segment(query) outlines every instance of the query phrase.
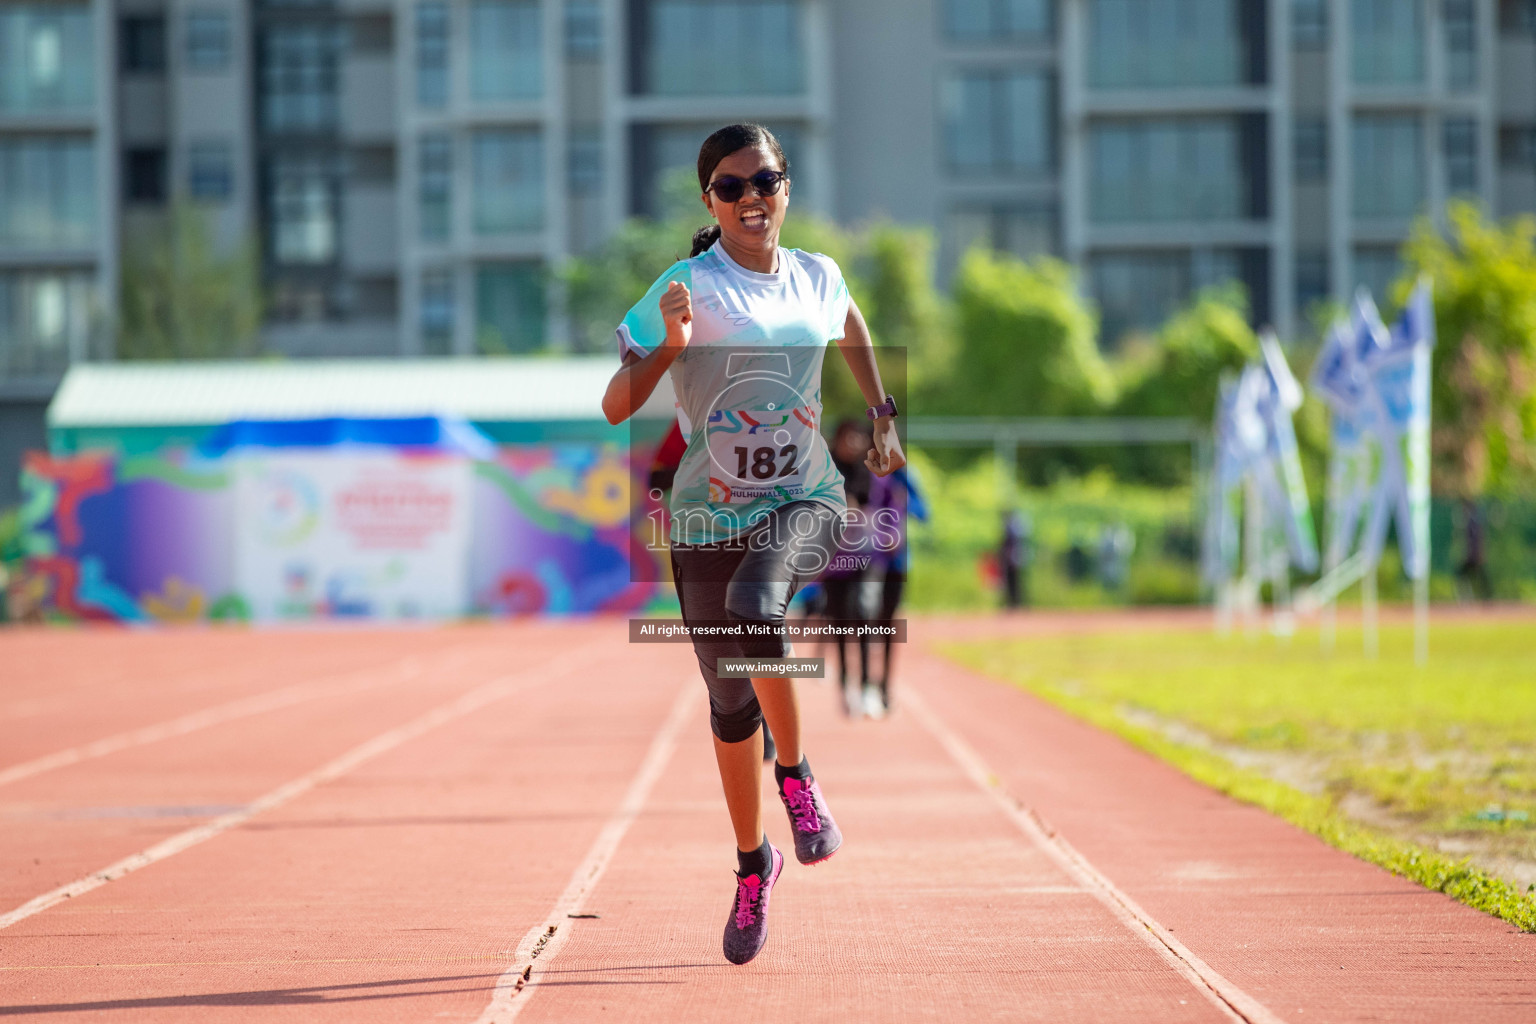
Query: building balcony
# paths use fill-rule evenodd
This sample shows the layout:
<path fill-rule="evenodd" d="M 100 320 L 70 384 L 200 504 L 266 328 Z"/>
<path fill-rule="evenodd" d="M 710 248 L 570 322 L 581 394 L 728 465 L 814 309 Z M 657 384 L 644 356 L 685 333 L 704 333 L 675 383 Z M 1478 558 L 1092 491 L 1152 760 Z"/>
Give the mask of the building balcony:
<path fill-rule="evenodd" d="M 1246 112 L 1266 111 L 1274 99 L 1274 89 L 1265 85 L 1230 86 L 1126 89 L 1086 89 L 1083 95 L 1083 113 L 1088 116 L 1123 116 Z"/>
<path fill-rule="evenodd" d="M 1274 226 L 1270 219 L 1256 220 L 1242 220 L 1200 221 L 1178 220 L 1139 223 L 1087 224 L 1084 240 L 1088 249 L 1132 248 L 1140 249 L 1268 246 L 1273 242 Z"/>

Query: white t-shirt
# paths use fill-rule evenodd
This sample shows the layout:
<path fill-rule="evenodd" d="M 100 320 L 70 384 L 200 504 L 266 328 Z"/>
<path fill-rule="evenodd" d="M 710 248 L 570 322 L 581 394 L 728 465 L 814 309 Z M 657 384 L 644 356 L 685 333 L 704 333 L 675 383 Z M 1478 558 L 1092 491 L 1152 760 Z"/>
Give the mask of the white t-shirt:
<path fill-rule="evenodd" d="M 724 541 L 750 527 L 775 507 L 797 500 L 815 500 L 840 511 L 845 507 L 844 484 L 821 434 L 821 371 L 827 343 L 842 338 L 850 299 L 839 268 L 829 256 L 779 248 L 777 274 L 748 271 L 730 258 L 718 241 L 709 251 L 671 266 L 626 315 L 616 330 L 621 350 L 646 356 L 665 340 L 665 327 L 658 301 L 673 280 L 689 287 L 692 307 L 692 340 L 670 367 L 682 433 L 689 443 L 673 482 L 672 542 L 691 544 Z"/>

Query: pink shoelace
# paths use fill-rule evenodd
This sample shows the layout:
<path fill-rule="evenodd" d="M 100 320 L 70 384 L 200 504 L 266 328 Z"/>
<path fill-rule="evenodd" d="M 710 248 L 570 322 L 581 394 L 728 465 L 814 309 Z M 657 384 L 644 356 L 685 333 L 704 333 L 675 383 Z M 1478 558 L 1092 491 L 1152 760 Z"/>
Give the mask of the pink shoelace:
<path fill-rule="evenodd" d="M 762 883 L 760 878 L 754 875 L 746 879 L 738 879 L 738 896 L 735 914 L 735 924 L 738 929 L 744 929 L 755 923 L 755 909 L 760 896 Z"/>
<path fill-rule="evenodd" d="M 814 798 L 817 784 L 813 781 L 808 785 L 795 778 L 789 778 L 784 781 L 784 793 L 786 802 L 795 819 L 796 830 L 802 832 L 820 832 L 821 825 Z"/>

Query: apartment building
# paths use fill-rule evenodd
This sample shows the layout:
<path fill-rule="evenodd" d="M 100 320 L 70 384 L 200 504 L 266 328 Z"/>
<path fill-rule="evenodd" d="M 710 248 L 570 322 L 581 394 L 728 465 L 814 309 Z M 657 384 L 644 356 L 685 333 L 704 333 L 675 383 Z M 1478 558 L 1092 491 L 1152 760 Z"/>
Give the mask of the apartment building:
<path fill-rule="evenodd" d="M 1199 287 L 1233 278 L 1246 284 L 1256 317 L 1290 336 L 1316 299 L 1388 282 L 1414 215 L 1468 194 L 1499 215 L 1536 209 L 1536 0 L 88 0 L 0 0 L 0 395 L 42 397 L 69 360 L 110 356 L 120 254 L 178 196 L 206 208 L 223 245 L 259 237 L 268 296 L 267 347 L 292 355 L 432 355 L 516 352 L 571 344 L 551 268 L 601 243 L 630 215 L 658 212 L 707 130 L 728 120 L 760 119 L 779 131 L 796 169 L 796 203 L 849 224 L 880 216 L 933 229 L 943 276 L 977 242 L 1022 254 L 1052 252 L 1076 263 L 1104 315 L 1106 340 L 1158 321 Z"/>

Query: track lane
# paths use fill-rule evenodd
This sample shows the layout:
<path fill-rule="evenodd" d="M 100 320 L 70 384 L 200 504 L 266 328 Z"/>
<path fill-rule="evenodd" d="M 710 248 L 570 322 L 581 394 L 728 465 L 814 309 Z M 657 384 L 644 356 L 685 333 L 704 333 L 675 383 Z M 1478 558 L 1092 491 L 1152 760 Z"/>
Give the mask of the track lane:
<path fill-rule="evenodd" d="M 1292 1024 L 1310 1021 L 1529 1022 L 1536 1010 L 1536 937 L 1328 846 L 1320 840 L 1259 809 L 1208 790 L 1172 767 L 1012 686 L 991 681 L 917 646 L 910 650 L 906 677 L 987 762 L 1006 791 L 1029 805 L 1102 872 L 1213 969 Z M 924 639 L 930 643 L 943 635 L 933 628 Z"/>
<path fill-rule="evenodd" d="M 629 784 L 675 694 L 682 658 L 664 659 L 658 671 L 626 671 L 622 657 L 599 670 L 541 671 L 513 644 L 507 660 L 524 663 L 538 683 L 504 706 L 463 717 L 202 846 L 0 932 L 0 1014 L 46 1013 L 49 1019 L 94 1019 L 106 1011 L 130 1010 L 157 1020 L 358 1020 L 420 1020 L 444 1012 L 471 1021 L 485 1005 L 518 937 L 545 914 Z M 565 649 L 580 652 L 590 633 L 561 641 Z M 59 969 L 58 965 L 100 963 L 126 966 Z"/>
<path fill-rule="evenodd" d="M 347 690 L 260 714 L 243 717 L 22 780 L 0 790 L 0 862 L 0 914 L 12 910 L 43 892 L 62 887 L 198 824 L 238 811 L 263 793 L 381 732 L 498 674 L 508 660 L 501 644 L 483 640 L 416 656 L 420 673 L 388 673 L 397 680 L 374 689 Z M 529 668 L 562 656 L 552 647 L 529 650 Z M 275 654 L 266 664 L 280 678 L 289 667 Z"/>
<path fill-rule="evenodd" d="M 440 648 L 443 637 L 429 633 L 372 634 L 352 652 L 314 632 L 183 628 L 152 632 L 109 629 L 4 631 L 0 633 L 0 659 L 6 666 L 0 687 L 0 771 L 158 725 L 224 704 L 255 698 L 292 686 L 296 681 L 340 677 L 370 670 L 384 672 L 405 659 Z M 36 658 L 38 642 L 51 637 L 55 650 Z"/>
<path fill-rule="evenodd" d="M 557 959 L 547 965 L 517 1024 L 604 1020 L 617 1022 L 775 1020 L 888 1023 L 914 1021 L 1230 1022 L 1092 895 L 1026 839 L 909 715 L 881 723 L 847 723 L 838 712 L 830 687 L 801 684 L 808 750 L 845 836 L 845 848 L 825 864 L 807 868 L 794 862 L 785 816 L 765 779 L 765 822 L 772 842 L 791 853 L 771 904 L 772 931 L 767 948 L 750 964 L 735 968 L 720 957 L 720 937 L 734 891 L 731 834 L 708 738 L 683 743 L 602 881 L 585 905 L 602 917 L 580 921 Z"/>

